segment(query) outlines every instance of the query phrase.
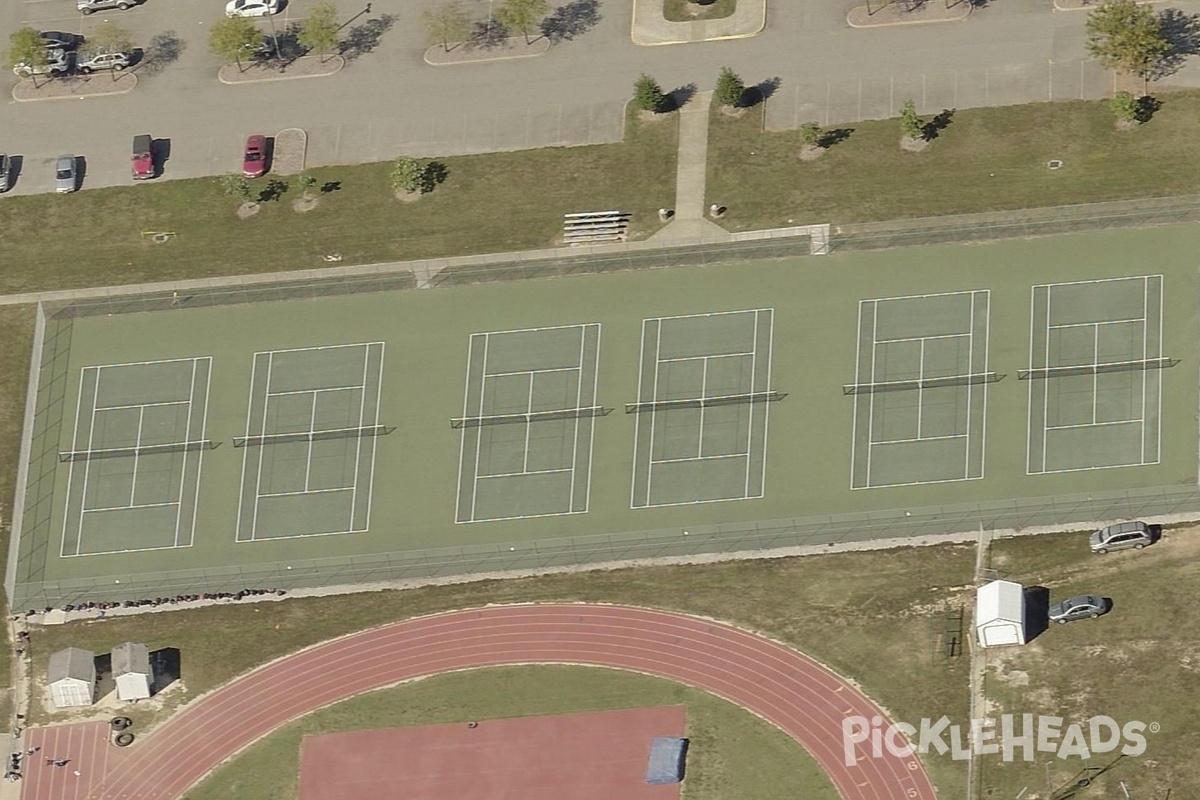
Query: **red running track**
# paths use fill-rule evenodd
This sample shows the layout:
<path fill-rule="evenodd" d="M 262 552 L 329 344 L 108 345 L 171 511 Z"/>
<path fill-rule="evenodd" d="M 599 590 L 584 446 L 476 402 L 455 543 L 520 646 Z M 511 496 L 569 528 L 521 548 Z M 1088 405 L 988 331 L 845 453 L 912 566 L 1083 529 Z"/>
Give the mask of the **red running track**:
<path fill-rule="evenodd" d="M 329 641 L 266 665 L 197 700 L 129 749 L 113 752 L 101 774 L 84 775 L 74 797 L 92 800 L 175 800 L 221 762 L 290 720 L 363 692 L 446 671 L 504 665 L 538 663 L 582 664 L 629 670 L 670 679 L 711 692 L 753 712 L 782 729 L 812 754 L 845 800 L 937 800 L 928 776 L 916 756 L 872 755 L 859 748 L 855 765 L 846 767 L 840 731 L 844 716 L 887 717 L 881 709 L 850 684 L 814 660 L 768 639 L 722 623 L 686 615 L 628 607 L 579 604 L 502 606 L 446 613 L 397 623 Z M 29 785 L 22 800 L 52 800 Z"/>

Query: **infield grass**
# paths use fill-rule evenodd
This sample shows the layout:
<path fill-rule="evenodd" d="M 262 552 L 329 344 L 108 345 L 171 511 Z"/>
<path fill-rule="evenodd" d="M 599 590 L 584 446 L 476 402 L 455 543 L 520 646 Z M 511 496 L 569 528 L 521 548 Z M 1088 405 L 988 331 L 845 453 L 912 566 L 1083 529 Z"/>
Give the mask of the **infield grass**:
<path fill-rule="evenodd" d="M 684 704 L 687 708 L 686 736 L 689 740 L 687 771 L 682 794 L 683 800 L 717 800 L 734 796 L 762 800 L 837 800 L 837 792 L 814 761 L 777 728 L 717 697 L 665 680 L 605 669 L 561 666 L 529 666 L 488 669 L 443 675 L 363 695 L 318 712 L 276 731 L 218 770 L 185 796 L 187 800 L 225 800 L 239 796 L 261 800 L 293 800 L 297 795 L 298 759 L 301 741 L 306 734 L 591 711 Z"/>
<path fill-rule="evenodd" d="M 619 603 L 673 610 L 718 618 L 785 642 L 847 676 L 899 719 L 948 716 L 964 720 L 968 701 L 966 661 L 934 659 L 930 648 L 932 623 L 938 611 L 967 601 L 975 560 L 974 547 L 959 545 L 688 566 L 652 567 L 440 586 L 323 598 L 306 598 L 95 620 L 36 630 L 33 643 L 34 685 L 44 685 L 47 656 L 68 644 L 106 653 L 113 645 L 132 640 L 148 643 L 149 648 L 178 647 L 182 653 L 184 692 L 172 691 L 167 699 L 170 706 L 199 695 L 260 664 L 328 638 L 420 615 L 493 603 L 541 601 L 581 601 Z M 947 797 L 959 796 L 965 783 L 965 766 L 944 757 L 925 760 L 932 779 Z M 142 731 L 161 717 L 143 703 L 130 713 Z M 259 760 L 244 757 L 236 762 L 251 773 L 260 767 Z M 34 725 L 50 721 L 47 713 L 36 703 Z M 754 793 L 734 792 L 732 796 L 755 797 Z M 456 701 L 451 691 L 442 702 Z"/>

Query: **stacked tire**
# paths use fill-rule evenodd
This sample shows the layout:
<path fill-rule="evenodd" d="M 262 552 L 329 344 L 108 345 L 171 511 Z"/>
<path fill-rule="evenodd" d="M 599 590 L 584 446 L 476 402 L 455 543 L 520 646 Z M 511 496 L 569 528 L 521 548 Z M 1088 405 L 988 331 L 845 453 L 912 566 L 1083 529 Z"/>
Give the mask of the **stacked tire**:
<path fill-rule="evenodd" d="M 110 726 L 113 732 L 113 745 L 120 747 L 126 747 L 132 744 L 135 739 L 135 735 L 128 730 L 132 725 L 132 720 L 128 717 L 114 717 L 110 722 Z"/>

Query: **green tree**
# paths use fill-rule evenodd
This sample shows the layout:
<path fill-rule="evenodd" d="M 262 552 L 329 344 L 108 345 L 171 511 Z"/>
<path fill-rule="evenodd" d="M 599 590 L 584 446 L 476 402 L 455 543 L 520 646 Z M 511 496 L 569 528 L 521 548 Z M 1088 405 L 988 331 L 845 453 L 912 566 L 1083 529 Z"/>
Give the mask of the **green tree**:
<path fill-rule="evenodd" d="M 40 69 L 46 66 L 49 60 L 47 49 L 37 29 L 30 27 L 23 27 L 12 32 L 9 37 L 10 45 L 5 54 L 4 67 L 11 70 L 20 63 L 31 69 L 30 77 L 34 79 L 35 85 Z"/>
<path fill-rule="evenodd" d="M 325 54 L 339 45 L 337 10 L 330 2 L 322 2 L 312 8 L 308 14 L 302 19 L 297 36 L 297 40 L 301 45 L 310 50 L 316 50 L 320 54 L 322 64 L 325 60 Z"/>
<path fill-rule="evenodd" d="M 912 100 L 906 100 L 902 107 L 900 118 L 900 129 L 903 136 L 913 140 L 919 140 L 924 138 L 924 123 L 920 116 L 916 113 L 915 105 Z"/>
<path fill-rule="evenodd" d="M 715 87 L 714 98 L 719 106 L 736 106 L 741 103 L 745 92 L 745 87 L 741 78 L 730 67 L 722 67 Z"/>
<path fill-rule="evenodd" d="M 799 131 L 801 142 L 805 147 L 816 147 L 819 143 L 823 135 L 821 127 L 815 121 L 802 124 Z"/>
<path fill-rule="evenodd" d="M 1137 121 L 1139 116 L 1139 103 L 1132 93 L 1125 91 L 1119 91 L 1114 96 L 1110 104 L 1110 108 L 1114 114 L 1119 120 L 1131 123 Z"/>
<path fill-rule="evenodd" d="M 211 25 L 209 37 L 209 50 L 223 60 L 236 62 L 240 71 L 244 71 L 241 58 L 257 49 L 261 41 L 261 32 L 250 18 L 236 16 L 223 18 Z"/>
<path fill-rule="evenodd" d="M 1160 20 L 1148 6 L 1139 4 L 1133 0 L 1110 0 L 1089 13 L 1086 25 L 1086 45 L 1088 52 L 1105 67 L 1139 76 L 1147 83 L 1173 49 L 1163 30 Z"/>
<path fill-rule="evenodd" d="M 634 103 L 639 110 L 656 112 L 661 108 L 665 97 L 660 85 L 655 79 L 648 75 L 642 73 L 635 83 Z"/>
<path fill-rule="evenodd" d="M 230 173 L 218 177 L 218 183 L 221 189 L 224 194 L 234 196 L 246 202 L 250 200 L 250 186 L 248 180 L 242 175 L 235 173 Z"/>
<path fill-rule="evenodd" d="M 420 16 L 421 21 L 426 27 L 430 44 L 441 44 L 444 50 L 449 52 L 451 42 L 457 43 L 466 41 L 470 35 L 471 22 L 469 17 L 456 0 L 452 1 L 433 8 L 424 10 Z"/>
<path fill-rule="evenodd" d="M 408 157 L 398 157 L 393 163 L 390 178 L 393 189 L 408 192 L 417 192 L 421 190 L 424 184 L 425 168 L 415 159 Z"/>
<path fill-rule="evenodd" d="M 547 0 L 504 0 L 503 4 L 495 13 L 496 18 L 505 28 L 520 30 L 523 34 L 528 45 L 530 42 L 530 32 L 534 30 L 540 30 L 540 23 L 547 15 L 549 8 Z"/>
<path fill-rule="evenodd" d="M 302 196 L 306 199 L 310 199 L 310 192 L 317 182 L 316 178 L 310 174 L 306 173 L 299 176 L 298 181 L 302 189 Z"/>

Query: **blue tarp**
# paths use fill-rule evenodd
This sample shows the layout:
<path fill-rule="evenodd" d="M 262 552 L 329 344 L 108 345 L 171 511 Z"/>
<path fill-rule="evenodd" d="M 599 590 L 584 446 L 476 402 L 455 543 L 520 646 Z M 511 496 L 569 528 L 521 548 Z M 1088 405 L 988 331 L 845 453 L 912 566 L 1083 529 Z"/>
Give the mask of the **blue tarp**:
<path fill-rule="evenodd" d="M 646 780 L 647 784 L 669 784 L 681 782 L 683 778 L 688 739 L 673 737 L 655 737 L 652 742 L 647 767 Z"/>

